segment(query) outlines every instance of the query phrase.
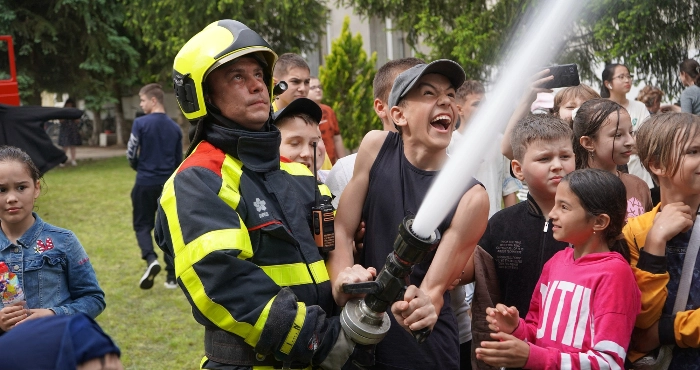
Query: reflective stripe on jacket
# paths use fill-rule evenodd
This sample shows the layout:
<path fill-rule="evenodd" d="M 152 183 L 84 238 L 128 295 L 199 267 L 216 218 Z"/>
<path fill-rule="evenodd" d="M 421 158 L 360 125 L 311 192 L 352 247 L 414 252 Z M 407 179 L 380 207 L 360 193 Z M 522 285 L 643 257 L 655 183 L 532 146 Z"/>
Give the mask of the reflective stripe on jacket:
<path fill-rule="evenodd" d="M 330 196 L 330 191 L 323 185 L 318 187 L 312 173 L 301 163 L 280 163 L 280 170 L 256 172 L 237 159 L 206 141 L 202 141 L 166 183 L 161 197 L 156 232 L 159 246 L 174 257 L 177 280 L 192 305 L 195 319 L 204 326 L 219 328 L 242 338 L 254 348 L 259 344 L 268 319 L 274 316 L 285 331 L 279 353 L 289 355 L 298 339 L 301 346 L 307 347 L 320 338 L 300 338 L 315 335 L 304 328 L 310 306 L 320 306 L 328 315 L 333 305 L 329 278 L 324 262 L 315 245 L 308 223 L 316 189 Z M 282 287 L 289 287 L 299 301 L 294 304 L 285 306 L 275 303 Z M 324 312 L 313 313 L 313 321 Z"/>

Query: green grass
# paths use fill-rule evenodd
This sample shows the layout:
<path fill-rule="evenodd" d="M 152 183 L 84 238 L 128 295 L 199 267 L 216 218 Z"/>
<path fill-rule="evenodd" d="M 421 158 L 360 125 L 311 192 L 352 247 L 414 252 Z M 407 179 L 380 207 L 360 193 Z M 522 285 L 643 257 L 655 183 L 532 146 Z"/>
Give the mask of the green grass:
<path fill-rule="evenodd" d="M 132 210 L 130 192 L 135 180 L 135 173 L 129 166 L 124 156 L 105 160 L 81 161 L 78 167 L 56 168 L 45 175 L 41 194 L 36 205 L 36 212 L 48 223 L 71 230 L 77 235 L 88 254 L 96 271 L 98 280 L 106 295 L 107 308 L 96 320 L 116 342 L 122 351 L 121 359 L 126 369 L 197 369 L 203 353 L 203 329 L 192 317 L 190 306 L 180 289 L 170 290 L 164 288 L 165 271 L 159 274 L 151 291 L 139 289 L 138 282 L 147 265 L 141 259 L 132 226 Z M 161 251 L 156 247 L 160 262 L 164 265 Z"/>

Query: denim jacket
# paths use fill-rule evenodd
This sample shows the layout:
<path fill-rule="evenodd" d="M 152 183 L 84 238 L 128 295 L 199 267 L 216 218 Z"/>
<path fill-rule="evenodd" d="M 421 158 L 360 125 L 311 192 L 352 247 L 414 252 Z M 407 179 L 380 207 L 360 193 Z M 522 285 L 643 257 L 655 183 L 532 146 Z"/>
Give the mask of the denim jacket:
<path fill-rule="evenodd" d="M 5 262 L 11 272 L 16 274 L 23 289 L 28 308 L 46 308 L 54 311 L 56 315 L 66 315 L 82 312 L 94 318 L 102 312 L 106 305 L 103 292 L 98 283 L 95 272 L 84 249 L 73 232 L 46 223 L 34 212 L 35 223 L 18 239 L 16 246 L 0 231 L 0 261 Z M 0 309 L 4 305 L 0 301 Z"/>

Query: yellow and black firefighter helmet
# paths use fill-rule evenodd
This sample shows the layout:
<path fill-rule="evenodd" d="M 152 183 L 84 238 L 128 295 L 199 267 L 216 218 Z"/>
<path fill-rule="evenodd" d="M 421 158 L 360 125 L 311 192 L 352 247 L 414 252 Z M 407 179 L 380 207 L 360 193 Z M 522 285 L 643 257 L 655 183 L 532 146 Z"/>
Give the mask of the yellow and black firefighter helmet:
<path fill-rule="evenodd" d="M 175 58 L 173 68 L 173 78 L 174 88 L 179 106 L 185 116 L 189 121 L 194 122 L 208 114 L 205 103 L 203 83 L 210 72 L 222 65 L 236 58 L 246 55 L 254 57 L 263 66 L 264 76 L 271 98 L 273 89 L 272 73 L 277 56 L 268 43 L 257 33 L 238 21 L 226 19 L 214 22 L 210 24 L 192 38 L 184 45 Z"/>

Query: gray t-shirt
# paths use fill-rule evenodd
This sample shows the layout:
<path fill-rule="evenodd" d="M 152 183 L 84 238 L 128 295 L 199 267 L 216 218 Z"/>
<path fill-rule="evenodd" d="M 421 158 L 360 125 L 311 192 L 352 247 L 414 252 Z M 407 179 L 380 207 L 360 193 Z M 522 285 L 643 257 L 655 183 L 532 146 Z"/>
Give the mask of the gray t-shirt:
<path fill-rule="evenodd" d="M 687 88 L 682 92 L 680 100 L 681 104 L 681 111 L 685 113 L 691 113 L 696 115 L 700 115 L 700 88 L 696 85 L 692 85 Z"/>

